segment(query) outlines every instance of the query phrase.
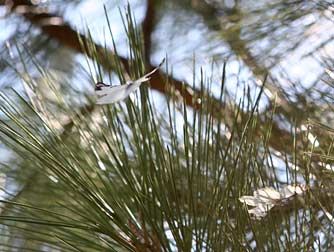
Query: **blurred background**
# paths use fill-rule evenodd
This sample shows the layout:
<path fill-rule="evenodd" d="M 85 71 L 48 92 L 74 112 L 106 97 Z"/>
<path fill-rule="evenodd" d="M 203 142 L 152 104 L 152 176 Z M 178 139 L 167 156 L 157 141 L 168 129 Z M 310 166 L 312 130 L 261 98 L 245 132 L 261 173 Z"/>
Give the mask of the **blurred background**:
<path fill-rule="evenodd" d="M 207 89 L 212 99 L 219 99 L 223 66 L 226 61 L 225 100 L 226 110 L 231 111 L 246 96 L 250 103 L 255 100 L 266 76 L 266 83 L 258 107 L 260 129 L 272 123 L 271 134 L 268 140 L 268 148 L 272 153 L 271 165 L 275 167 L 278 176 L 277 183 L 289 183 L 293 172 L 296 183 L 312 183 L 329 186 L 333 178 L 333 169 L 331 159 L 316 159 L 308 163 L 303 157 L 305 143 L 311 145 L 314 151 L 330 157 L 332 150 L 332 135 L 323 132 L 324 127 L 334 125 L 333 95 L 334 73 L 334 1 L 324 0 L 313 1 L 293 0 L 172 0 L 164 1 L 154 0 L 106 1 L 80 0 L 34 0 L 8 0 L 0 2 L 0 90 L 4 92 L 13 88 L 24 95 L 30 96 L 21 80 L 28 77 L 25 73 L 27 69 L 39 88 L 58 117 L 54 122 L 55 128 L 60 128 L 67 122 L 55 98 L 48 94 L 44 79 L 37 70 L 36 61 L 51 74 L 53 83 L 77 108 L 87 108 L 94 93 L 94 83 L 102 77 L 105 82 L 118 85 L 121 81 L 110 74 L 110 69 L 103 60 L 99 62 L 105 71 L 99 75 L 100 69 L 91 69 L 94 60 L 85 56 L 77 38 L 77 32 L 81 33 L 83 40 L 91 39 L 95 45 L 115 54 L 126 63 L 130 57 L 126 33 L 120 13 L 124 12 L 129 4 L 137 25 L 141 31 L 145 56 L 145 65 L 148 70 L 155 67 L 167 56 L 168 70 L 160 69 L 176 84 L 184 83 L 190 90 L 189 95 L 200 89 L 201 70 L 205 79 L 209 80 L 211 84 Z M 166 95 L 158 81 L 151 81 L 151 96 L 163 114 L 167 108 L 162 101 Z M 13 166 L 11 152 L 0 143 L 0 161 Z M 326 248 L 333 247 L 332 242 L 327 238 Z M 233 117 L 225 117 L 226 124 L 233 121 Z M 196 107 L 196 103 L 188 102 L 189 109 Z M 306 163 L 312 168 L 305 171 L 302 166 Z M 241 105 L 241 109 L 247 112 L 248 105 Z M 113 52 L 113 42 L 118 50 Z M 273 111 L 272 120 L 267 121 Z M 293 171 L 288 177 L 287 170 Z M 108 24 L 105 13 L 107 13 L 109 20 Z"/>

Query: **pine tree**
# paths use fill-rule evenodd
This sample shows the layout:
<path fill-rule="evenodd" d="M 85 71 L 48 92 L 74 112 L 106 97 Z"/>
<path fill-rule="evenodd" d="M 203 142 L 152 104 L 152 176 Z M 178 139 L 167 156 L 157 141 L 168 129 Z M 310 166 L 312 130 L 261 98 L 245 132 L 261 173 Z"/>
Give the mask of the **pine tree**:
<path fill-rule="evenodd" d="M 11 152 L 11 158 L 1 164 L 1 181 L 6 200 L 1 200 L 1 251 L 128 251 L 151 252 L 174 251 L 297 251 L 329 250 L 333 247 L 331 192 L 332 173 L 329 169 L 332 140 L 326 140 L 333 130 L 317 120 L 323 107 L 309 106 L 309 115 L 300 114 L 301 98 L 295 103 L 288 100 L 286 93 L 277 87 L 265 68 L 251 61 L 245 43 L 239 40 L 242 30 L 235 27 L 223 34 L 233 50 L 248 63 L 255 76 L 262 79 L 256 90 L 245 87 L 240 99 L 233 99 L 226 90 L 227 60 L 221 65 L 220 90 L 218 94 L 213 93 L 216 76 L 207 76 L 204 70 L 193 72 L 193 85 L 182 82 L 173 77 L 167 53 L 164 64 L 159 67 L 150 63 L 150 37 L 153 27 L 152 19 L 147 16 L 141 29 L 136 23 L 129 4 L 121 13 L 128 44 L 129 58 L 120 56 L 112 33 L 109 18 L 105 7 L 106 22 L 112 45 L 97 45 L 93 39 L 94 33 L 87 28 L 85 33 L 74 34 L 74 30 L 68 25 L 39 25 L 46 15 L 23 13 L 24 18 L 40 27 L 44 34 L 67 45 L 73 50 L 84 53 L 86 68 L 79 73 L 88 84 L 86 93 L 75 83 L 71 83 L 69 76 L 57 74 L 43 64 L 40 57 L 32 50 L 19 43 L 11 51 L 16 56 L 7 62 L 21 80 L 23 88 L 16 88 L 0 93 L 0 140 Z M 138 90 L 124 93 L 122 101 L 97 105 L 98 98 L 94 83 L 124 84 L 139 79 Z M 287 116 L 294 132 L 288 132 L 277 126 L 276 115 Z M 277 94 L 265 111 L 259 105 L 264 95 L 269 92 Z M 287 178 L 285 183 L 275 163 L 279 159 L 288 167 L 282 172 Z M 13 1 L 12 11 L 21 4 L 34 8 L 29 1 Z M 206 3 L 199 10 L 214 14 L 213 7 Z M 323 147 L 319 147 L 313 128 L 322 140 Z M 148 15 L 153 14 L 153 1 L 149 1 Z M 107 88 L 109 93 L 117 91 L 104 84 L 98 88 Z M 164 95 L 157 99 L 153 89 Z M 49 12 L 47 18 L 55 18 Z M 310 13 L 303 9 L 303 15 Z M 293 113 L 298 115 L 291 119 Z"/>

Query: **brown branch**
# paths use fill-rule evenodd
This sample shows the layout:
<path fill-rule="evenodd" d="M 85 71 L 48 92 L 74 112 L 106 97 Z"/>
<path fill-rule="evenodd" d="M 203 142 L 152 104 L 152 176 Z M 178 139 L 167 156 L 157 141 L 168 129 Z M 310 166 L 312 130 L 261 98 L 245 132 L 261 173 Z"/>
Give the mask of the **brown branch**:
<path fill-rule="evenodd" d="M 142 25 L 143 29 L 143 35 L 145 54 L 145 59 L 147 64 L 150 64 L 151 44 L 152 44 L 151 38 L 151 35 L 153 31 L 155 24 L 154 20 L 155 18 L 155 5 L 154 0 L 147 0 L 147 6 L 145 18 Z"/>

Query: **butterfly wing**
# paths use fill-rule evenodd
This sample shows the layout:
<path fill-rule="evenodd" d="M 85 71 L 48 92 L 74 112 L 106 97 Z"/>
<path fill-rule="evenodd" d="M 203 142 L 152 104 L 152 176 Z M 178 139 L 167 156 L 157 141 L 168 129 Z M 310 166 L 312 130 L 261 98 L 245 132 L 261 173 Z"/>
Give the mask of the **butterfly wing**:
<path fill-rule="evenodd" d="M 97 90 L 96 93 L 98 96 L 97 102 L 96 103 L 101 105 L 105 104 L 109 104 L 117 102 L 123 100 L 127 97 L 140 86 L 143 81 L 139 82 L 135 81 L 135 82 L 127 84 L 115 86 L 107 87 L 102 88 L 101 90 Z"/>
<path fill-rule="evenodd" d="M 110 104 L 123 100 L 129 96 L 134 91 L 139 88 L 142 83 L 149 80 L 151 75 L 159 69 L 164 62 L 164 59 L 159 65 L 157 68 L 153 69 L 153 70 L 142 77 L 136 80 L 122 85 L 114 86 L 107 85 L 101 82 L 96 83 L 95 90 L 95 92 L 98 97 L 97 101 L 96 103 L 101 105 L 106 104 Z"/>

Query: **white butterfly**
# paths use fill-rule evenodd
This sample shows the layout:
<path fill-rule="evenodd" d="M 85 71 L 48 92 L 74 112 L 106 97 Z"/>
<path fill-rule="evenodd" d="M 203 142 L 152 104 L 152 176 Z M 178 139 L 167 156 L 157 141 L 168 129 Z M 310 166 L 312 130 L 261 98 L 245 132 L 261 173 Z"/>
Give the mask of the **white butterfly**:
<path fill-rule="evenodd" d="M 106 104 L 110 104 L 123 100 L 129 96 L 134 91 L 139 88 L 142 83 L 149 80 L 151 75 L 159 69 L 164 62 L 164 59 L 159 65 L 157 68 L 153 69 L 153 70 L 142 77 L 136 80 L 127 82 L 127 83 L 121 85 L 113 86 L 108 85 L 102 82 L 97 82 L 95 86 L 95 92 L 98 98 L 97 99 L 96 104 L 100 104 L 101 105 Z"/>
<path fill-rule="evenodd" d="M 267 215 L 270 209 L 278 205 L 281 205 L 285 203 L 294 196 L 303 194 L 307 189 L 306 185 L 299 184 L 301 185 L 286 185 L 279 191 L 278 191 L 271 187 L 267 187 L 261 188 L 253 192 L 253 196 L 243 196 L 239 198 L 239 201 L 249 206 L 253 206 L 254 208 L 248 210 L 248 213 L 256 218 L 261 218 Z"/>

